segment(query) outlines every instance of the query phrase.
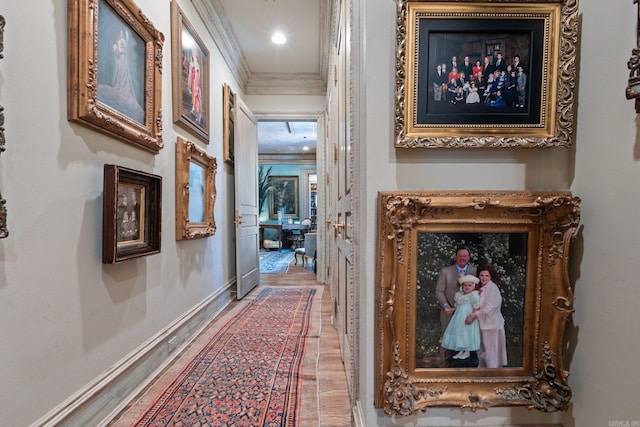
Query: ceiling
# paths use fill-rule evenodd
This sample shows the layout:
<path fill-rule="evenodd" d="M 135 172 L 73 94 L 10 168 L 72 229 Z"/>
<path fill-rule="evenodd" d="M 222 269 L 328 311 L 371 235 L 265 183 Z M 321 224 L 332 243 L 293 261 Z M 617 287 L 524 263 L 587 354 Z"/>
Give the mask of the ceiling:
<path fill-rule="evenodd" d="M 194 4 L 212 33 L 218 47 L 246 95 L 325 95 L 329 39 L 329 6 L 332 0 L 193 0 Z M 259 121 L 258 126 L 259 154 L 316 154 L 317 128 L 315 121 L 283 120 L 279 121 Z M 274 31 L 281 31 L 287 38 L 287 44 L 277 45 L 270 41 Z M 309 147 L 308 151 L 302 147 Z"/>
<path fill-rule="evenodd" d="M 316 121 L 258 121 L 258 136 L 259 154 L 309 154 L 316 153 L 317 135 L 317 125 Z"/>

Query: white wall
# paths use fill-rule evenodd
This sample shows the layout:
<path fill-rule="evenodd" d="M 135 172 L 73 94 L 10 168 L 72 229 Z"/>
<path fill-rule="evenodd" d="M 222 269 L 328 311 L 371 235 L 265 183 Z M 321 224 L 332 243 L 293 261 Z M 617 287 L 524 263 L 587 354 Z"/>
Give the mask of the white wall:
<path fill-rule="evenodd" d="M 175 242 L 175 141 L 178 134 L 196 142 L 195 137 L 172 124 L 170 1 L 135 0 L 150 21 L 164 34 L 162 99 L 164 148 L 155 156 L 120 141 L 67 121 L 67 1 L 3 1 L 1 13 L 7 20 L 4 36 L 4 59 L 0 60 L 0 103 L 5 107 L 6 151 L 0 157 L 0 190 L 7 201 L 9 237 L 0 241 L 0 347 L 0 424 L 18 426 L 33 422 L 95 378 L 191 308 L 233 282 L 235 274 L 234 247 L 231 224 L 233 177 L 222 161 L 222 84 L 227 81 L 238 94 L 238 87 L 189 1 L 180 1 L 181 8 L 211 51 L 211 144 L 201 146 L 218 158 L 216 217 L 218 232 L 212 238 Z M 114 265 L 101 264 L 103 164 L 116 164 L 163 176 L 162 229 L 162 253 Z"/>
<path fill-rule="evenodd" d="M 365 250 L 366 279 L 361 285 L 361 294 L 366 296 L 362 323 L 364 366 L 360 366 L 363 384 L 361 400 L 367 426 L 413 425 L 420 426 L 489 425 L 562 422 L 566 426 L 607 426 L 610 420 L 640 420 L 640 399 L 637 393 L 637 383 L 640 373 L 637 356 L 640 351 L 636 322 L 640 243 L 635 218 L 640 207 L 639 167 L 640 145 L 637 134 L 638 119 L 632 102 L 624 98 L 627 75 L 626 63 L 635 44 L 636 6 L 630 2 L 603 2 L 583 0 L 581 6 L 581 41 L 577 119 L 577 140 L 574 148 L 482 150 L 393 149 L 395 8 L 394 1 L 365 2 L 366 48 L 366 119 L 363 151 L 366 163 L 365 193 L 366 232 L 361 248 Z M 429 409 L 426 414 L 394 419 L 373 408 L 373 356 L 375 279 L 376 193 L 381 190 L 436 190 L 476 189 L 481 190 L 570 190 L 582 199 L 582 226 L 572 252 L 572 278 L 575 282 L 575 314 L 567 334 L 566 366 L 571 372 L 569 383 L 573 389 L 573 402 L 566 413 L 546 414 L 521 408 L 497 408 L 473 413 L 452 409 Z"/>

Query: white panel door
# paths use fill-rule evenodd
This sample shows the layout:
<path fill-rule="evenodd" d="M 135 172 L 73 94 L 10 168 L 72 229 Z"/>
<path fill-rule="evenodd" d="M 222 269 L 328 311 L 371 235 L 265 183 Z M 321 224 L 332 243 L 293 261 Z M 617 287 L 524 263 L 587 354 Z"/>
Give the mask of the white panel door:
<path fill-rule="evenodd" d="M 258 196 L 257 192 L 258 184 L 257 174 L 258 152 L 257 127 L 256 121 L 252 113 L 236 94 L 235 103 L 235 119 L 234 123 L 235 147 L 235 216 L 236 240 L 237 292 L 237 298 L 241 299 L 259 284 L 259 249 Z"/>

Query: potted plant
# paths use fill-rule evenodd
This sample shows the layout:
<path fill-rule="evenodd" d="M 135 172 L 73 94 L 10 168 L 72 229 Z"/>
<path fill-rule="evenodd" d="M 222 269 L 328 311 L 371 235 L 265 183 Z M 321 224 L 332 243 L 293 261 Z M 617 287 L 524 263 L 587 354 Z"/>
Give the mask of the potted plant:
<path fill-rule="evenodd" d="M 270 183 L 270 174 L 272 169 L 272 165 L 267 168 L 263 165 L 259 165 L 258 174 L 258 186 L 259 200 L 258 202 L 259 214 L 261 214 L 263 210 L 263 206 L 270 192 L 272 192 L 274 188 Z"/>

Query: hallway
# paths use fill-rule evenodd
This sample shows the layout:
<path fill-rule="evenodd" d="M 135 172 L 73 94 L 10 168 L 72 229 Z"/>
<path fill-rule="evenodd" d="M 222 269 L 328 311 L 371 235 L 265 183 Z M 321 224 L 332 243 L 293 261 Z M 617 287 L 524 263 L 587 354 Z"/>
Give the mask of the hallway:
<path fill-rule="evenodd" d="M 350 402 L 344 366 L 341 359 L 337 331 L 331 323 L 331 298 L 329 288 L 325 285 L 322 300 L 322 323 L 317 370 L 318 380 L 318 406 L 320 410 L 320 425 L 324 427 L 345 427 L 351 425 L 351 415 Z M 190 352 L 195 346 L 189 345 L 176 359 L 171 365 L 164 369 L 162 373 L 134 399 L 127 406 L 118 416 L 107 425 L 111 427 L 129 426 L 164 387 L 172 380 L 174 376 L 190 358 Z M 310 263 L 303 267 L 292 262 L 287 273 L 283 274 L 260 274 L 260 285 L 279 286 L 290 286 L 319 285 Z M 221 313 L 216 320 L 220 319 L 240 302 L 235 301 Z M 314 424 L 306 422 L 303 415 L 299 421 L 299 426 L 306 427 Z M 301 388 L 303 393 L 307 392 L 303 381 Z M 207 334 L 207 330 L 213 326 L 214 322 L 201 335 Z"/>

